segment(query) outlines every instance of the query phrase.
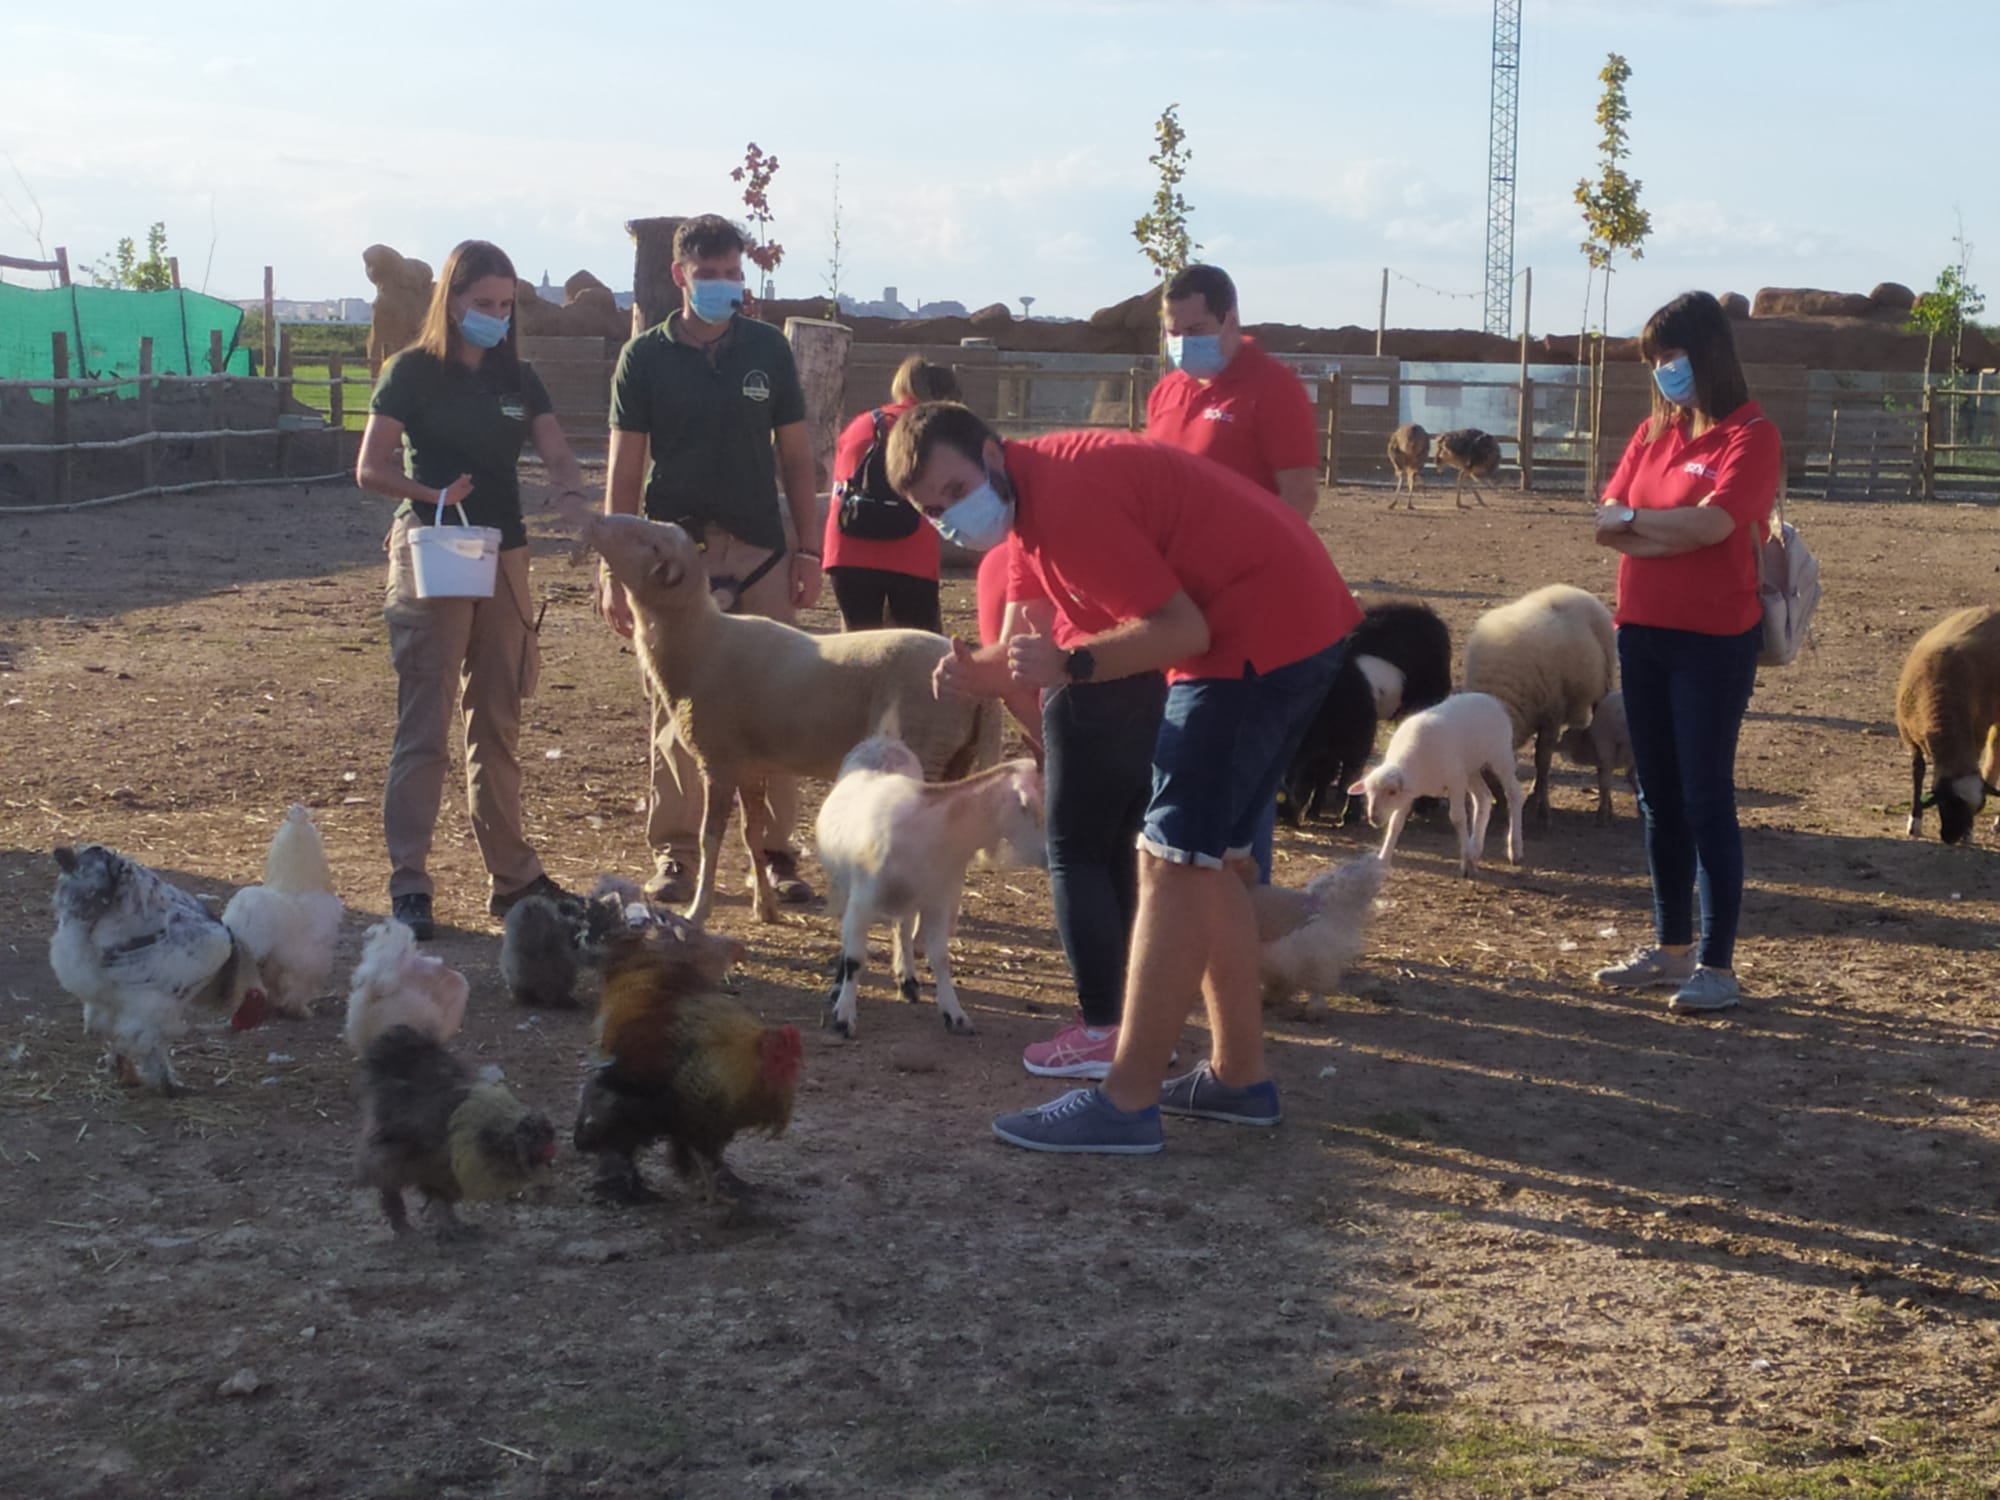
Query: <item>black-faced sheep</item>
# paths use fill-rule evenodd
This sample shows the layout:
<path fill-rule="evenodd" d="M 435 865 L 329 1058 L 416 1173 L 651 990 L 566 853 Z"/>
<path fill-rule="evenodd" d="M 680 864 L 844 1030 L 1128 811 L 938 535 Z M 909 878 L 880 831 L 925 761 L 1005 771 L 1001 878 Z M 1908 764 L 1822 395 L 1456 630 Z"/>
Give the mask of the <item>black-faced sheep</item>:
<path fill-rule="evenodd" d="M 1362 773 L 1373 750 L 1379 721 L 1393 721 L 1442 701 L 1451 690 L 1451 646 L 1448 628 L 1431 608 L 1412 601 L 1392 601 L 1370 607 L 1349 636 L 1349 653 L 1290 766 L 1281 791 L 1280 809 L 1291 825 L 1319 815 L 1329 789 L 1342 797 L 1340 824 L 1344 826 L 1360 816 L 1359 802 L 1339 791 Z"/>
<path fill-rule="evenodd" d="M 1489 480 L 1497 474 L 1501 460 L 1499 441 L 1492 435 L 1476 429 L 1460 429 L 1440 435 L 1436 440 L 1436 463 L 1441 470 L 1448 467 L 1459 471 L 1454 493 L 1458 508 L 1465 508 L 1463 493 L 1468 479 L 1473 480 L 1472 493 L 1478 505 L 1484 508 L 1486 503 L 1480 493 L 1479 479 Z"/>
<path fill-rule="evenodd" d="M 1402 494 L 1407 480 L 1410 495 L 1409 508 L 1414 509 L 1414 494 L 1422 485 L 1422 469 L 1429 460 L 1431 436 L 1421 425 L 1412 423 L 1399 426 L 1389 437 L 1387 451 L 1395 477 L 1395 490 L 1389 509 L 1397 508 L 1395 495 Z"/>
<path fill-rule="evenodd" d="M 1511 716 L 1515 747 L 1535 739 L 1535 782 L 1530 801 L 1538 828 L 1548 824 L 1550 760 L 1565 728 L 1588 725 L 1597 706 L 1613 688 L 1616 670 L 1615 633 L 1610 612 L 1595 596 L 1571 586 L 1557 583 L 1482 615 L 1466 639 L 1464 689 L 1497 697 Z"/>
<path fill-rule="evenodd" d="M 1896 716 L 1899 737 L 1912 752 L 1912 801 L 1906 832 L 1913 837 L 1921 836 L 1922 808 L 1936 806 L 1942 840 L 1951 844 L 1966 840 L 1987 795 L 2000 795 L 2000 661 L 2000 609 L 1973 606 L 1946 617 L 1917 641 L 1905 663 L 1898 682 Z M 1933 788 L 1927 797 L 1923 789 L 1927 755 L 1933 768 Z"/>

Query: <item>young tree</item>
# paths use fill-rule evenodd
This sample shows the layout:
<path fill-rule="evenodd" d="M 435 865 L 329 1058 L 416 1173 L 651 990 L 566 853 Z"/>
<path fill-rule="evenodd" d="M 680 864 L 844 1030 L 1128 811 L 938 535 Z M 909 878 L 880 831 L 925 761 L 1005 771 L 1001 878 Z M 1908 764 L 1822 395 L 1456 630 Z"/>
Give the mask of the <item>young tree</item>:
<path fill-rule="evenodd" d="M 167 240 L 163 222 L 157 222 L 149 227 L 147 234 L 147 253 L 144 259 L 137 258 L 134 242 L 130 237 L 120 239 L 112 256 L 84 268 L 94 285 L 144 291 L 170 290 L 172 286 L 172 274 L 167 251 Z"/>
<path fill-rule="evenodd" d="M 828 298 L 827 319 L 837 321 L 840 315 L 841 280 L 843 267 L 842 214 L 840 200 L 839 165 L 836 161 L 834 165 L 832 212 L 830 228 L 831 250 L 826 276 L 825 288 Z"/>
<path fill-rule="evenodd" d="M 731 179 L 744 185 L 743 201 L 757 230 L 757 242 L 746 253 L 764 274 L 759 296 L 768 297 L 772 291 L 771 275 L 783 258 L 783 247 L 770 239 L 771 210 L 768 198 L 769 187 L 780 165 L 775 155 L 765 155 L 753 141 L 747 147 L 743 165 L 730 172 Z"/>
<path fill-rule="evenodd" d="M 1599 478 L 1604 379 L 1603 343 L 1608 337 L 1608 304 L 1614 258 L 1621 253 L 1636 261 L 1643 258 L 1643 245 L 1651 230 L 1649 214 L 1638 206 L 1641 183 L 1628 175 L 1621 164 L 1630 156 L 1628 129 L 1630 110 L 1625 91 L 1632 69 L 1621 55 L 1612 53 L 1598 76 L 1604 87 L 1595 117 L 1601 132 L 1598 179 L 1579 179 L 1573 199 L 1581 207 L 1588 237 L 1581 245 L 1591 272 L 1603 272 L 1599 334 L 1592 377 L 1590 488 L 1594 492 Z"/>
<path fill-rule="evenodd" d="M 1178 119 L 1178 104 L 1170 104 L 1155 123 L 1156 151 L 1147 158 L 1158 174 L 1158 183 L 1150 211 L 1135 221 L 1133 233 L 1155 274 L 1164 283 L 1185 267 L 1200 245 L 1191 239 L 1187 221 L 1193 208 L 1179 191 L 1193 153 L 1185 146 L 1186 135 Z M 1164 327 L 1164 306 L 1162 302 L 1162 331 Z"/>

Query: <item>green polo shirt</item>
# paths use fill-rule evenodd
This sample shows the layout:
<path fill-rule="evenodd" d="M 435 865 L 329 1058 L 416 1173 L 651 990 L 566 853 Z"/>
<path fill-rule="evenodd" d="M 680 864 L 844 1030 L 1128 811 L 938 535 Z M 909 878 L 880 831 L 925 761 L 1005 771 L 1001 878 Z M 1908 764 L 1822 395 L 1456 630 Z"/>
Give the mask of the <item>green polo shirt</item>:
<path fill-rule="evenodd" d="M 463 508 L 468 524 L 498 528 L 503 550 L 527 545 L 517 472 L 519 457 L 533 419 L 553 410 L 546 388 L 526 362 L 509 372 L 505 361 L 488 356 L 476 369 L 411 348 L 393 357 L 382 371 L 371 400 L 371 409 L 404 425 L 405 475 L 437 491 L 446 488 L 462 474 L 470 475 L 474 484 Z M 396 513 L 426 526 L 435 524 L 436 504 L 405 501 Z M 458 511 L 447 512 L 447 523 L 457 523 Z"/>
<path fill-rule="evenodd" d="M 627 343 L 613 379 L 611 422 L 615 430 L 644 434 L 650 441 L 650 458 L 644 494 L 644 513 L 653 519 L 697 527 L 714 523 L 748 544 L 776 549 L 785 545 L 772 437 L 776 429 L 805 420 L 804 394 L 789 343 L 778 328 L 738 315 L 712 354 L 672 337 L 683 315 L 677 312 Z"/>

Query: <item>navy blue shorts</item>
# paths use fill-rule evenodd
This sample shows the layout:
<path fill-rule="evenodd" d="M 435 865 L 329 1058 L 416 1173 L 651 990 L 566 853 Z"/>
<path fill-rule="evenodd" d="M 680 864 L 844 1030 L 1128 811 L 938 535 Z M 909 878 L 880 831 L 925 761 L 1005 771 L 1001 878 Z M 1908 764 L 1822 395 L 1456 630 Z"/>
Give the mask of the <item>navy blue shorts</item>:
<path fill-rule="evenodd" d="M 1309 657 L 1265 674 L 1233 679 L 1193 679 L 1171 685 L 1154 753 L 1151 797 L 1138 845 L 1143 851 L 1175 863 L 1220 869 L 1226 860 L 1248 858 L 1260 823 L 1271 809 L 1290 755 L 1324 698 L 1347 653 L 1344 640 Z"/>

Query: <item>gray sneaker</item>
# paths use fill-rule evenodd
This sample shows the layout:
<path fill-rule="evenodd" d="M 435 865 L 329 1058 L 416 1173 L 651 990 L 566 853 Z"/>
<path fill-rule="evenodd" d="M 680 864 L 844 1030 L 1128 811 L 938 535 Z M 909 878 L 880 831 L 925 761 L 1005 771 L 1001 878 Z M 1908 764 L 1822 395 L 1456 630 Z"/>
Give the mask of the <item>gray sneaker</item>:
<path fill-rule="evenodd" d="M 1162 1085 L 1159 1108 L 1165 1114 L 1208 1119 L 1261 1127 L 1277 1126 L 1282 1118 L 1278 1093 L 1274 1082 L 1268 1079 L 1244 1088 L 1230 1086 L 1215 1077 L 1206 1059 L 1188 1073 L 1166 1080 Z"/>
<path fill-rule="evenodd" d="M 1641 947 L 1622 963 L 1596 971 L 1594 978 L 1601 985 L 1614 989 L 1677 988 L 1687 983 L 1696 973 L 1697 965 L 1693 950 L 1677 955 L 1668 953 L 1657 947 Z"/>
<path fill-rule="evenodd" d="M 1736 1007 L 1741 999 L 1737 979 L 1731 972 L 1701 965 L 1669 1001 L 1669 1010 L 1676 1013 L 1696 1013 L 1717 1012 Z"/>

